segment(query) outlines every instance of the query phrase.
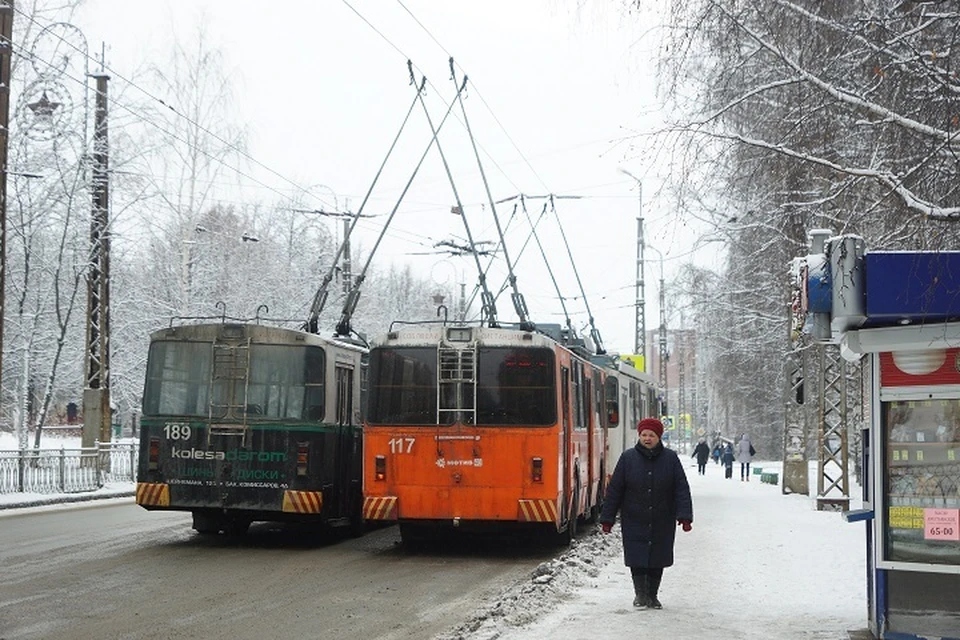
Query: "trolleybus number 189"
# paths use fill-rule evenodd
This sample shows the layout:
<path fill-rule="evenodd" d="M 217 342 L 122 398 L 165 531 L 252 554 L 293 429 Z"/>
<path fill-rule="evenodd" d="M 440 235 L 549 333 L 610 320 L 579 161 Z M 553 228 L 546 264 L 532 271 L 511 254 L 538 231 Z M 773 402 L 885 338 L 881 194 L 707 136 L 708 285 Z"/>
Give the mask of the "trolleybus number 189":
<path fill-rule="evenodd" d="M 389 439 L 388 443 L 392 454 L 405 453 L 411 453 L 414 444 L 415 438 L 411 437 L 401 438 L 403 437 L 397 437 Z"/>
<path fill-rule="evenodd" d="M 178 423 L 168 423 L 164 425 L 164 434 L 167 439 L 178 440 L 186 440 L 190 439 L 191 433 L 191 428 L 188 424 Z"/>

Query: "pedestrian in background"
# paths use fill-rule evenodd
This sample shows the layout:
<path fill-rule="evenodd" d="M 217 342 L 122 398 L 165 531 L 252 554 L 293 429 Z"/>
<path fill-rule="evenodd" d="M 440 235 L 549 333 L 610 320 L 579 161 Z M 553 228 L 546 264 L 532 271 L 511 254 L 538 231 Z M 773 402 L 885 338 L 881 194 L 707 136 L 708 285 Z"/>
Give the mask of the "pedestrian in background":
<path fill-rule="evenodd" d="M 698 475 L 705 475 L 706 464 L 710 456 L 710 450 L 704 438 L 701 438 L 695 448 L 691 457 L 696 457 L 698 466 Z"/>
<path fill-rule="evenodd" d="M 732 444 L 728 442 L 725 446 L 721 457 L 725 468 L 725 478 L 728 479 L 732 478 L 733 466 L 735 456 L 733 451 Z"/>
<path fill-rule="evenodd" d="M 657 418 L 644 418 L 638 424 L 639 443 L 621 454 L 609 482 L 600 519 L 602 531 L 608 535 L 619 511 L 623 544 L 624 564 L 630 568 L 635 594 L 633 605 L 640 608 L 662 608 L 658 595 L 664 568 L 673 565 L 676 527 L 680 525 L 686 533 L 692 530 L 693 510 L 689 485 L 677 452 L 662 446 L 663 424 Z"/>
<path fill-rule="evenodd" d="M 718 442 L 714 447 L 712 454 L 713 459 L 716 464 L 720 464 L 722 452 L 722 448 L 721 443 Z"/>
<path fill-rule="evenodd" d="M 741 481 L 749 481 L 750 477 L 750 464 L 756 452 L 747 434 L 743 433 L 738 444 L 737 453 L 737 459 L 740 463 L 740 469 Z"/>

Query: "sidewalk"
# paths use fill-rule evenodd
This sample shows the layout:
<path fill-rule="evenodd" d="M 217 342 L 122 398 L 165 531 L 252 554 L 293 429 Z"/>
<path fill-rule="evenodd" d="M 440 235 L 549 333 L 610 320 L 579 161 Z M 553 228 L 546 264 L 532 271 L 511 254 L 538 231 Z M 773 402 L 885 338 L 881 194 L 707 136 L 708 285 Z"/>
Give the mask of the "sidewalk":
<path fill-rule="evenodd" d="M 810 483 L 814 496 L 783 495 L 780 486 L 760 483 L 760 475 L 751 475 L 749 482 L 740 482 L 738 464 L 733 479 L 723 479 L 723 468 L 710 462 L 705 476 L 698 476 L 696 464 L 685 466 L 693 495 L 695 520 L 692 533 L 678 532 L 674 566 L 665 570 L 660 593 L 663 610 L 637 610 L 632 607 L 633 592 L 628 568 L 623 566 L 618 525 L 611 535 L 577 538 L 584 550 L 566 564 L 596 561 L 596 570 L 582 571 L 568 590 L 557 579 L 550 589 L 537 591 L 523 584 L 513 596 L 505 595 L 475 633 L 464 636 L 474 640 L 541 640 L 546 637 L 567 640 L 621 640 L 638 637 L 671 640 L 704 640 L 720 638 L 743 640 L 867 640 L 866 568 L 864 523 L 846 523 L 838 512 L 816 511 L 816 466 L 813 462 Z M 527 611 L 526 621 L 516 623 L 495 611 L 507 607 Z M 757 462 L 766 471 L 780 472 L 780 463 Z M 853 499 L 851 509 L 860 507 L 860 499 Z M 850 490 L 859 497 L 859 486 Z M 543 604 L 554 597 L 558 602 Z"/>
<path fill-rule="evenodd" d="M 126 497 L 133 497 L 135 493 L 134 483 L 127 483 L 110 483 L 94 491 L 71 493 L 10 493 L 0 494 L 0 511 L 23 508 L 82 502 L 111 498 Z"/>

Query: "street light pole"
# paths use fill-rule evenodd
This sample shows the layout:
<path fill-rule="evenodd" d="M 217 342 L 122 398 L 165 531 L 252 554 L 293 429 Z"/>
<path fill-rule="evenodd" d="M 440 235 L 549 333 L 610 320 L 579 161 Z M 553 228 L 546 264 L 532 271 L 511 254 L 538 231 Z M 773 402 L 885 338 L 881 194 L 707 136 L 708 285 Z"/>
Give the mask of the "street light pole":
<path fill-rule="evenodd" d="M 635 287 L 635 334 L 634 353 L 643 357 L 643 370 L 648 372 L 646 346 L 645 299 L 644 259 L 644 249 L 645 245 L 642 204 L 642 181 L 631 173 L 621 168 L 620 172 L 636 181 L 638 188 L 637 246 L 636 282 Z"/>
<path fill-rule="evenodd" d="M 659 350 L 658 354 L 659 374 L 659 384 L 661 392 L 660 416 L 668 415 L 669 408 L 668 403 L 668 381 L 667 362 L 668 358 L 667 347 L 667 325 L 665 303 L 665 292 L 663 258 L 662 253 L 654 247 L 648 247 L 658 254 L 660 265 L 659 294 Z"/>

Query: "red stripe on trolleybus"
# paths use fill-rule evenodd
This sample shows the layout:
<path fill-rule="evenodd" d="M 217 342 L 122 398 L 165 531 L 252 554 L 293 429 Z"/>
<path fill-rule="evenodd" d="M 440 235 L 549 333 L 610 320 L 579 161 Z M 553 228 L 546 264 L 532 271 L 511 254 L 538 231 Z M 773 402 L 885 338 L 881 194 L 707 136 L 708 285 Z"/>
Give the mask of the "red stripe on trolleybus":
<path fill-rule="evenodd" d="M 518 520 L 522 522 L 557 522 L 558 511 L 556 501 L 539 499 L 541 500 L 519 500 L 519 513 Z"/>
<path fill-rule="evenodd" d="M 284 494 L 282 508 L 282 512 L 293 513 L 302 513 L 309 514 L 320 513 L 323 503 L 323 497 L 322 492 L 312 491 L 298 491 L 286 490 Z"/>
<path fill-rule="evenodd" d="M 364 501 L 363 510 L 363 518 L 367 520 L 395 520 L 398 518 L 397 507 L 397 497 L 392 496 L 386 497 L 366 497 Z"/>
<path fill-rule="evenodd" d="M 138 483 L 136 489 L 136 504 L 147 506 L 155 506 L 168 507 L 170 504 L 170 499 L 169 486 L 164 483 Z"/>

